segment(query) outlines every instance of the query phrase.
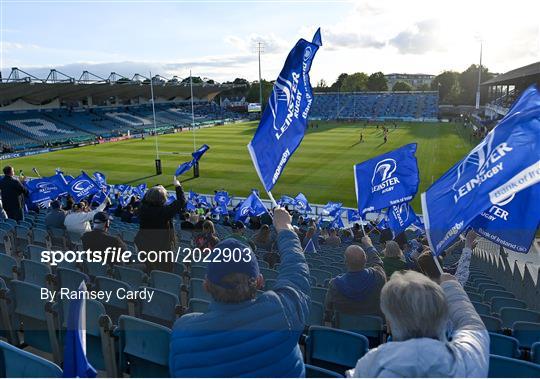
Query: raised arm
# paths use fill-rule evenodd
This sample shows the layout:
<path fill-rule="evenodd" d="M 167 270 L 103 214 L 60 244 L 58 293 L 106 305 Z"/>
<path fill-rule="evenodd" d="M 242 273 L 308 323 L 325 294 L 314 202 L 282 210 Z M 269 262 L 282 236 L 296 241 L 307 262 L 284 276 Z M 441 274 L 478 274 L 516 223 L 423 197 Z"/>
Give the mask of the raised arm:
<path fill-rule="evenodd" d="M 472 249 L 474 248 L 477 235 L 472 229 L 467 234 L 465 240 L 465 244 L 462 251 L 457 267 L 455 275 L 457 281 L 463 286 L 464 286 L 467 281 L 469 277 L 469 270 L 472 253 Z"/>
<path fill-rule="evenodd" d="M 445 294 L 448 305 L 450 319 L 454 328 L 451 342 L 449 343 L 450 347 L 460 360 L 471 363 L 471 367 L 466 370 L 472 377 L 486 377 L 488 373 L 489 361 L 489 347 L 490 341 L 488 332 L 481 319 L 462 287 L 452 275 L 444 274 L 441 277 L 441 286 Z"/>
<path fill-rule="evenodd" d="M 293 230 L 291 223 L 291 217 L 285 209 L 277 208 L 274 212 L 274 225 L 278 234 L 277 239 L 278 249 L 281 259 L 278 277 L 273 289 L 280 297 L 289 319 L 296 329 L 303 328 L 309 316 L 310 288 L 309 273 L 309 269 L 302 250 L 299 238 Z"/>
<path fill-rule="evenodd" d="M 183 189 L 179 181 L 175 177 L 173 183 L 175 186 L 176 198 L 177 199 L 170 204 L 164 207 L 164 218 L 172 218 L 176 215 L 181 213 L 185 209 L 186 201 Z"/>

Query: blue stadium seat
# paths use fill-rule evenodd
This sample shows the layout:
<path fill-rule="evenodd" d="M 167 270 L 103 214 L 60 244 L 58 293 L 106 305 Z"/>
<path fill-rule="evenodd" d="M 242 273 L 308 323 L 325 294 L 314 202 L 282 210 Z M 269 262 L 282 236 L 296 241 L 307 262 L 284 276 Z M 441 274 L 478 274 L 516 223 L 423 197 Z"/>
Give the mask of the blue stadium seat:
<path fill-rule="evenodd" d="M 487 290 L 485 291 L 484 292 L 484 302 L 490 302 L 493 297 L 498 297 L 515 298 L 514 294 L 513 293 L 508 291 L 494 290 Z"/>
<path fill-rule="evenodd" d="M 22 281 L 30 283 L 43 287 L 45 287 L 47 282 L 47 278 L 52 274 L 50 266 L 42 263 L 31 260 L 25 259 L 21 260 L 20 277 Z"/>
<path fill-rule="evenodd" d="M 530 349 L 534 343 L 540 342 L 540 323 L 529 322 L 523 321 L 519 321 L 513 323 L 512 330 L 512 334 L 519 342 L 520 347 Z"/>
<path fill-rule="evenodd" d="M 536 323 L 540 323 L 540 313 L 534 311 L 518 308 L 509 307 L 505 307 L 500 309 L 500 317 L 503 322 L 503 328 L 511 328 L 514 322 L 521 321 L 526 321 Z"/>
<path fill-rule="evenodd" d="M 490 354 L 489 369 L 488 378 L 534 378 L 540 377 L 540 365 L 533 363 L 511 358 L 500 356 Z"/>
<path fill-rule="evenodd" d="M 119 265 L 115 265 L 114 268 L 115 278 L 122 281 L 127 283 L 133 288 L 137 288 L 147 284 L 148 280 L 148 276 L 141 270 L 134 268 Z"/>
<path fill-rule="evenodd" d="M 183 286 L 183 281 L 182 277 L 176 274 L 158 270 L 154 270 L 150 272 L 150 286 L 154 288 L 172 293 L 180 298 L 180 294 Z"/>
<path fill-rule="evenodd" d="M 324 316 L 325 314 L 324 309 L 324 305 L 321 303 L 313 301 L 311 301 L 310 304 L 310 316 L 308 322 L 308 326 L 314 325 L 323 326 L 324 326 Z"/>
<path fill-rule="evenodd" d="M 325 301 L 328 290 L 327 288 L 319 287 L 311 287 L 311 300 L 325 305 Z"/>
<path fill-rule="evenodd" d="M 494 333 L 489 333 L 490 339 L 490 354 L 492 354 L 514 358 L 519 358 L 521 354 L 519 347 L 519 343 L 516 338 L 500 334 Z"/>
<path fill-rule="evenodd" d="M 107 312 L 115 325 L 121 314 L 133 314 L 135 310 L 130 310 L 130 305 L 128 299 L 121 299 L 116 296 L 117 291 L 121 288 L 126 291 L 131 291 L 132 289 L 127 283 L 117 280 L 101 276 L 97 276 L 95 279 L 96 290 L 101 291 L 112 291 L 112 295 L 109 302 L 102 302 Z"/>
<path fill-rule="evenodd" d="M 52 242 L 48 232 L 46 229 L 38 228 L 33 228 L 32 233 L 32 243 L 33 245 L 37 245 L 45 249 L 50 249 L 52 245 Z"/>
<path fill-rule="evenodd" d="M 319 367 L 307 364 L 305 364 L 306 376 L 306 378 L 343 378 L 344 376 L 336 372 Z"/>
<path fill-rule="evenodd" d="M 11 315 L 12 320 L 11 324 L 15 329 L 22 322 L 24 333 L 24 343 L 43 351 L 52 353 L 56 363 L 60 362 L 60 350 L 56 336 L 51 330 L 56 330 L 57 326 L 53 324 L 53 318 L 51 310 L 47 306 L 48 301 L 41 299 L 41 286 L 16 280 L 11 281 L 11 289 L 10 294 L 13 304 L 13 311 Z"/>
<path fill-rule="evenodd" d="M 528 305 L 524 302 L 520 300 L 514 299 L 516 298 L 498 297 L 494 297 L 492 298 L 491 299 L 491 312 L 494 313 L 498 314 L 500 311 L 500 309 L 505 307 L 520 308 L 526 309 Z"/>
<path fill-rule="evenodd" d="M 0 377 L 9 378 L 33 378 L 37 377 L 60 378 L 63 376 L 62 369 L 57 365 L 47 360 L 36 355 L 13 346 L 3 341 L 0 341 Z"/>
<path fill-rule="evenodd" d="M 4 280 L 8 287 L 10 283 L 14 278 L 14 269 L 17 270 L 17 261 L 12 257 L 8 255 L 4 254 L 0 254 L 0 278 Z"/>
<path fill-rule="evenodd" d="M 490 308 L 487 304 L 471 301 L 477 312 L 481 315 L 491 315 Z"/>
<path fill-rule="evenodd" d="M 540 342 L 537 342 L 533 344 L 531 348 L 531 361 L 537 364 L 540 364 Z"/>
<path fill-rule="evenodd" d="M 35 244 L 31 244 L 27 246 L 27 251 L 25 255 L 25 258 L 33 261 L 40 262 L 41 262 L 41 254 L 44 249 L 42 246 L 34 245 Z"/>
<path fill-rule="evenodd" d="M 497 284 L 484 283 L 480 283 L 478 286 L 478 291 L 479 293 L 483 293 L 487 290 L 495 290 L 506 291 L 505 287 Z"/>
<path fill-rule="evenodd" d="M 175 295 L 166 291 L 162 291 L 154 288 L 146 287 L 139 287 L 140 290 L 146 288 L 151 291 L 154 291 L 151 301 L 147 299 L 138 299 L 135 303 L 136 313 L 138 317 L 164 326 L 171 327 L 174 323 L 177 317 L 181 314 L 182 310 L 180 304 L 179 298 Z"/>
<path fill-rule="evenodd" d="M 306 363 L 337 372 L 343 375 L 345 371 L 354 367 L 359 359 L 367 353 L 369 346 L 369 342 L 366 337 L 356 333 L 320 326 L 311 326 L 309 330 L 308 336 L 306 340 Z"/>
<path fill-rule="evenodd" d="M 370 348 L 376 347 L 383 342 L 384 322 L 380 316 L 370 315 L 352 315 L 339 312 L 335 312 L 333 327 L 340 329 L 350 331 L 364 335 L 370 342 Z"/>
<path fill-rule="evenodd" d="M 70 290 L 78 290 L 79 287 L 82 281 L 88 284 L 90 281 L 89 276 L 79 271 L 61 267 L 57 269 L 55 277 L 56 288 L 67 288 Z"/>
<path fill-rule="evenodd" d="M 188 313 L 206 313 L 208 310 L 210 305 L 210 301 L 202 299 L 195 298 L 191 298 L 188 303 Z"/>
<path fill-rule="evenodd" d="M 489 332 L 498 333 L 502 333 L 503 329 L 502 326 L 502 322 L 499 318 L 491 316 L 479 314 L 486 328 Z"/>
<path fill-rule="evenodd" d="M 207 268 L 204 266 L 199 266 L 195 265 L 191 267 L 190 272 L 190 278 L 203 279 L 207 278 L 206 277 L 206 272 Z"/>
<path fill-rule="evenodd" d="M 204 288 L 204 280 L 200 279 L 191 279 L 190 282 L 189 290 L 189 294 L 188 298 L 190 299 L 195 298 L 211 301 L 212 299 L 210 295 Z"/>
<path fill-rule="evenodd" d="M 469 298 L 472 302 L 482 303 L 483 301 L 483 296 L 477 293 L 473 293 L 467 292 L 467 294 Z"/>
<path fill-rule="evenodd" d="M 102 262 L 84 262 L 83 265 L 83 271 L 87 274 L 92 278 L 94 278 L 98 276 L 104 277 L 109 276 L 110 271 L 110 267 L 107 265 L 102 264 Z"/>
<path fill-rule="evenodd" d="M 313 269 L 311 270 L 310 271 L 310 275 L 315 278 L 317 282 L 317 286 L 324 286 L 326 281 L 332 278 L 333 274 L 330 272 L 325 270 L 317 269 Z"/>
<path fill-rule="evenodd" d="M 118 328 L 116 332 L 119 337 L 119 350 L 120 354 L 119 367 L 121 373 L 127 373 L 128 367 L 130 377 L 138 378 L 147 377 L 169 377 L 169 370 L 168 366 L 169 356 L 169 343 L 171 330 L 163 326 L 144 320 L 129 316 L 121 316 L 119 319 Z"/>

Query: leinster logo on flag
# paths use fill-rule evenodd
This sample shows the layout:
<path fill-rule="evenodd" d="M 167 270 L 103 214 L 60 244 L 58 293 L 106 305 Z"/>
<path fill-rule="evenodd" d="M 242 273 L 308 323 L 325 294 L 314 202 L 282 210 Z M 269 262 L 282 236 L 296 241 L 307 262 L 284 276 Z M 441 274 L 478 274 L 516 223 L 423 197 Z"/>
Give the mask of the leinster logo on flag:
<path fill-rule="evenodd" d="M 392 176 L 396 170 L 397 166 L 396 160 L 391 158 L 386 158 L 377 163 L 374 170 L 372 180 L 372 193 L 380 191 L 383 193 L 391 191 L 393 189 L 393 185 L 399 184 L 399 179 Z"/>

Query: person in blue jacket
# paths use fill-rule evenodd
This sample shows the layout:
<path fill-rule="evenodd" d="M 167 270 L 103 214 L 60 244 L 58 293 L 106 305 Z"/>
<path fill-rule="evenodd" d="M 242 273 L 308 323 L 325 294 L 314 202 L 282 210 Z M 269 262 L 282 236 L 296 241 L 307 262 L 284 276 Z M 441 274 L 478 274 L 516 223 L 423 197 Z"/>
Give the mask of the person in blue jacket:
<path fill-rule="evenodd" d="M 171 337 L 169 363 L 171 377 L 305 377 L 305 369 L 301 351 L 298 345 L 299 338 L 309 317 L 310 290 L 309 271 L 299 240 L 291 224 L 292 218 L 284 208 L 276 208 L 273 215 L 281 261 L 278 278 L 272 290 L 258 295 L 257 290 L 264 288 L 264 279 L 260 273 L 255 254 L 249 246 L 236 239 L 226 239 L 218 244 L 210 256 L 205 283 L 205 287 L 213 299 L 207 313 L 191 313 L 183 316 L 174 323 Z M 242 250 L 241 259 L 225 259 L 225 249 Z"/>

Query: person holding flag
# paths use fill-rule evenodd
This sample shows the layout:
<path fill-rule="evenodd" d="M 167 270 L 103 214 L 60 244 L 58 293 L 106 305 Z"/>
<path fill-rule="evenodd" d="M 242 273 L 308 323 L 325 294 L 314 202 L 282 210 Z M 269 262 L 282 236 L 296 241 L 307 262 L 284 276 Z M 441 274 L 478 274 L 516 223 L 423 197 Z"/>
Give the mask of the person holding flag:
<path fill-rule="evenodd" d="M 266 108 L 263 113 L 257 131 L 248 146 L 248 150 L 257 173 L 274 206 L 278 206 L 271 193 L 288 161 L 300 144 L 307 129 L 308 116 L 313 100 L 312 89 L 309 78 L 309 73 L 315 54 L 322 44 L 320 30 L 318 28 L 311 43 L 301 38 L 290 52 L 280 73 L 276 80 Z"/>
<path fill-rule="evenodd" d="M 29 193 L 29 192 L 19 179 L 15 178 L 15 172 L 12 166 L 4 166 L 3 171 L 4 176 L 0 181 L 0 195 L 4 210 L 8 217 L 8 218 L 16 220 L 23 220 L 24 216 L 23 212 L 24 206 L 24 199 Z"/>

